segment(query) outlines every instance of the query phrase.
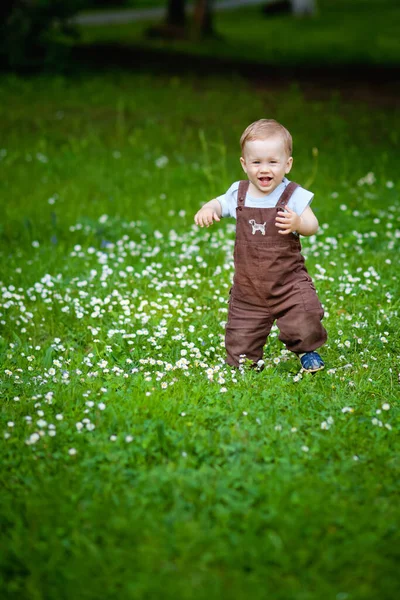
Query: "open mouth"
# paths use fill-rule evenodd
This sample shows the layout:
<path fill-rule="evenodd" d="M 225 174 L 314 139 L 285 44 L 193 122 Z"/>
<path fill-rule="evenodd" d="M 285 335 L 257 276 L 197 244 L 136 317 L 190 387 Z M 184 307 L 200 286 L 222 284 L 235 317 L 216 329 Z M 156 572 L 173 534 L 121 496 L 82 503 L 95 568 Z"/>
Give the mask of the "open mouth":
<path fill-rule="evenodd" d="M 262 186 L 263 185 L 267 185 L 272 181 L 272 177 L 259 177 L 258 179 Z"/>

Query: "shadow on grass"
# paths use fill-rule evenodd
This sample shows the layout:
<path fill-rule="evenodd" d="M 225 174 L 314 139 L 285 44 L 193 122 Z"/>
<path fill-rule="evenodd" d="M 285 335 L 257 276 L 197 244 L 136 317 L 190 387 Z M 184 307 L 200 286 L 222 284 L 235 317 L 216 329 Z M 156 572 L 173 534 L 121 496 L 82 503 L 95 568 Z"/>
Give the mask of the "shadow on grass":
<path fill-rule="evenodd" d="M 285 66 L 258 62 L 240 61 L 223 57 L 211 56 L 188 55 L 165 47 L 161 49 L 147 48 L 140 45 L 123 45 L 105 42 L 88 45 L 76 45 L 72 51 L 72 58 L 76 64 L 91 70 L 106 70 L 114 68 L 145 72 L 152 74 L 173 74 L 221 75 L 226 76 L 238 74 L 252 79 L 257 78 L 263 81 L 286 81 L 294 78 L 301 79 L 316 79 L 329 82 L 334 79 L 340 79 L 347 83 L 368 82 L 372 84 L 391 83 L 395 85 L 400 83 L 398 68 L 392 65 L 372 65 L 361 64 L 339 65 L 334 63 L 327 65 L 301 65 Z"/>
<path fill-rule="evenodd" d="M 371 105 L 397 107 L 400 90 L 400 79 L 397 65 L 355 63 L 347 64 L 335 62 L 334 55 L 331 63 L 311 64 L 300 63 L 283 65 L 265 62 L 256 62 L 223 56 L 199 55 L 180 51 L 170 47 L 152 48 L 140 43 L 120 43 L 113 41 L 109 42 L 76 43 L 72 46 L 57 45 L 49 61 L 44 55 L 43 61 L 34 61 L 29 65 L 20 66 L 15 69 L 19 74 L 27 76 L 43 73 L 58 73 L 70 77 L 120 71 L 145 74 L 152 76 L 195 76 L 199 78 L 218 77 L 225 80 L 241 78 L 247 79 L 256 89 L 289 88 L 294 84 L 301 87 L 306 96 L 319 99 L 330 97 L 333 91 L 337 91 L 348 101 L 363 101 Z M 5 72 L 10 70 L 0 64 L 0 71 Z"/>
<path fill-rule="evenodd" d="M 175 76 L 195 75 L 200 77 L 217 76 L 227 79 L 237 76 L 246 78 L 258 87 L 279 87 L 297 83 L 323 95 L 325 90 L 330 93 L 333 89 L 343 90 L 350 98 L 363 99 L 381 104 L 397 102 L 400 91 L 400 80 L 397 68 L 392 65 L 343 64 L 278 66 L 273 64 L 244 61 L 224 57 L 187 54 L 168 48 L 157 49 L 144 47 L 139 44 L 125 45 L 113 43 L 77 44 L 72 50 L 71 59 L 73 64 L 84 70 L 99 72 L 118 69 L 155 75 L 168 75 Z"/>

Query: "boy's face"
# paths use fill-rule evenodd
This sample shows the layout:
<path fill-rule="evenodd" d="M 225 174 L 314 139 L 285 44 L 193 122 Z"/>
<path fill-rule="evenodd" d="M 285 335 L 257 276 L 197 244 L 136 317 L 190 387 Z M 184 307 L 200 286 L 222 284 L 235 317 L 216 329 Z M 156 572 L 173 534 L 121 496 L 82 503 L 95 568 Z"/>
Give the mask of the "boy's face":
<path fill-rule="evenodd" d="M 241 164 L 250 181 L 249 194 L 258 197 L 271 194 L 283 180 L 284 176 L 290 172 L 294 158 L 289 157 L 282 138 L 278 135 L 262 140 L 255 140 L 246 142 L 243 151 L 243 155 L 240 159 Z"/>

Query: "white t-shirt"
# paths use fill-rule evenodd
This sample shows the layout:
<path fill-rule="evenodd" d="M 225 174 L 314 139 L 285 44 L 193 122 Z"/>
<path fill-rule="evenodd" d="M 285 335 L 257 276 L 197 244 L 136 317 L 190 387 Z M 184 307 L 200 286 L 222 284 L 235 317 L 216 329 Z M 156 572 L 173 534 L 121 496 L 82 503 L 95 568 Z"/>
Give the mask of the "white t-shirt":
<path fill-rule="evenodd" d="M 283 180 L 272 193 L 260 198 L 254 198 L 248 192 L 246 196 L 245 203 L 245 207 L 264 208 L 273 208 L 278 203 L 279 199 L 286 187 L 290 182 L 286 177 Z M 232 217 L 236 218 L 237 198 L 239 185 L 239 180 L 230 186 L 226 193 L 216 198 L 220 202 L 222 209 L 222 217 Z M 304 210 L 312 201 L 314 194 L 311 192 L 299 186 L 292 195 L 288 203 L 289 208 L 295 212 L 300 216 Z"/>

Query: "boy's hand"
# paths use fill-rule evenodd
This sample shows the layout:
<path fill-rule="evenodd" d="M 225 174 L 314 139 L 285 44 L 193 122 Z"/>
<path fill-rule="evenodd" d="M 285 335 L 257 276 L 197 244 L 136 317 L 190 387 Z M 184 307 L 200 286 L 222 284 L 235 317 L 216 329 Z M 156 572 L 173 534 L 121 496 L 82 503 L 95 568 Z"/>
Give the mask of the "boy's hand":
<path fill-rule="evenodd" d="M 214 207 L 209 206 L 205 205 L 197 213 L 194 218 L 196 224 L 201 227 L 208 227 L 213 224 L 214 221 L 220 221 L 220 217 Z"/>
<path fill-rule="evenodd" d="M 297 233 L 301 225 L 301 220 L 300 216 L 286 205 L 285 208 L 286 213 L 282 211 L 278 212 L 275 225 L 280 228 L 279 233 L 285 235 L 296 231 Z"/>

